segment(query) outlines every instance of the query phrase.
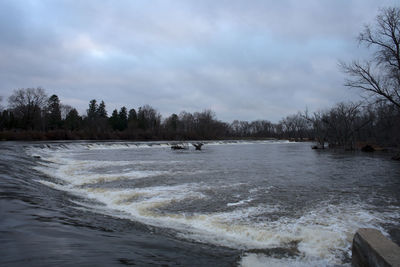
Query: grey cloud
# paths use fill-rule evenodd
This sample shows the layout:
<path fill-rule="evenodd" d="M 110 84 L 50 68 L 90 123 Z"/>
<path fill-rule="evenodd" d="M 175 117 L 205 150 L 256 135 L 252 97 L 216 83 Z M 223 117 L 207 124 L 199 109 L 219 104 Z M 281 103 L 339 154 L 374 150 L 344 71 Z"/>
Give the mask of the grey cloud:
<path fill-rule="evenodd" d="M 164 116 L 184 110 L 193 112 L 207 108 L 213 108 L 220 119 L 229 121 L 235 119 L 269 119 L 275 121 L 306 106 L 311 110 L 320 109 L 339 101 L 358 97 L 342 87 L 343 76 L 337 66 L 337 59 L 348 60 L 365 54 L 365 50 L 358 48 L 355 39 L 363 24 L 371 22 L 381 5 L 395 5 L 394 1 L 303 1 L 150 1 L 49 1 L 39 1 L 5 0 L 0 2 L 0 95 L 7 97 L 16 88 L 42 86 L 51 93 L 57 93 L 64 102 L 74 105 L 83 113 L 87 107 L 88 101 L 93 98 L 105 100 L 109 111 L 122 106 L 133 107 L 150 104 L 158 108 Z"/>

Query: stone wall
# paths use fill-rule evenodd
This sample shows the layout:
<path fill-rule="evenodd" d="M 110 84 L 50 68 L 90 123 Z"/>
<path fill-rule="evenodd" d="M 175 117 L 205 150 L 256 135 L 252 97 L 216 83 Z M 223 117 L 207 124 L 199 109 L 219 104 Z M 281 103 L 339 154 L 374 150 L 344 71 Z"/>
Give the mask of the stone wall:
<path fill-rule="evenodd" d="M 367 228 L 360 228 L 356 233 L 353 240 L 352 253 L 352 265 L 356 267 L 367 267 L 371 266 L 388 267 L 400 267 L 400 247 L 390 240 L 385 237 L 381 232 L 375 229 Z"/>

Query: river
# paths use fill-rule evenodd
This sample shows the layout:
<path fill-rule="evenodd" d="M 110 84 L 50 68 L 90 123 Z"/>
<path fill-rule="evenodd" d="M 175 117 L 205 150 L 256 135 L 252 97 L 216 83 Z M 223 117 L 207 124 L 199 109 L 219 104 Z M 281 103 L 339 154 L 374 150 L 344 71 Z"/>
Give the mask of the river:
<path fill-rule="evenodd" d="M 378 229 L 395 242 L 400 243 L 400 162 L 391 160 L 389 154 L 333 151 L 329 150 L 311 150 L 311 144 L 269 140 L 265 141 L 208 141 L 200 152 L 191 147 L 187 150 L 171 150 L 169 142 L 0 142 L 0 266 L 49 266 L 114 266 L 121 265 L 154 266 L 325 266 L 349 265 L 351 258 L 351 241 L 356 230 L 361 227 L 370 227 Z"/>

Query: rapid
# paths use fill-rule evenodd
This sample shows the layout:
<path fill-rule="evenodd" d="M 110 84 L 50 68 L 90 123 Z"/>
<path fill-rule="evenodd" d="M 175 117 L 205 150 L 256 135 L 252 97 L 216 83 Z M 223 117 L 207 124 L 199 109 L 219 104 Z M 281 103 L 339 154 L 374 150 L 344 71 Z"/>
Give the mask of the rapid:
<path fill-rule="evenodd" d="M 172 151 L 169 142 L 0 142 L 0 201 L 1 205 L 0 232 L 0 265 L 22 265 L 37 266 L 55 264 L 61 266 L 93 264 L 103 266 L 118 265 L 219 266 L 326 266 L 349 265 L 351 256 L 351 241 L 356 230 L 361 227 L 370 227 L 378 229 L 395 242 L 400 243 L 400 165 L 384 153 L 368 153 L 310 150 L 311 144 L 271 140 L 263 141 L 220 141 L 206 142 L 202 151 L 196 151 L 193 146 L 186 150 Z"/>

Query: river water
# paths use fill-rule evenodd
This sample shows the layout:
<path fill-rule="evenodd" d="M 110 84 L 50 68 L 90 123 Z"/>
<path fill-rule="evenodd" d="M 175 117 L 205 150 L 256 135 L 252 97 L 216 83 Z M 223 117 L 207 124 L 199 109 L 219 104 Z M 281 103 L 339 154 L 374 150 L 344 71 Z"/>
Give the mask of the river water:
<path fill-rule="evenodd" d="M 400 163 L 392 160 L 388 154 L 311 150 L 311 143 L 291 143 L 283 141 L 226 141 L 206 143 L 202 151 L 196 151 L 193 146 L 186 150 L 172 151 L 168 142 L 1 142 L 0 148 L 0 266 L 41 265 L 71 266 L 75 265 L 98 266 L 128 265 L 145 266 L 325 266 L 349 265 L 351 256 L 351 242 L 354 232 L 361 227 L 377 228 L 394 241 L 400 244 Z"/>

